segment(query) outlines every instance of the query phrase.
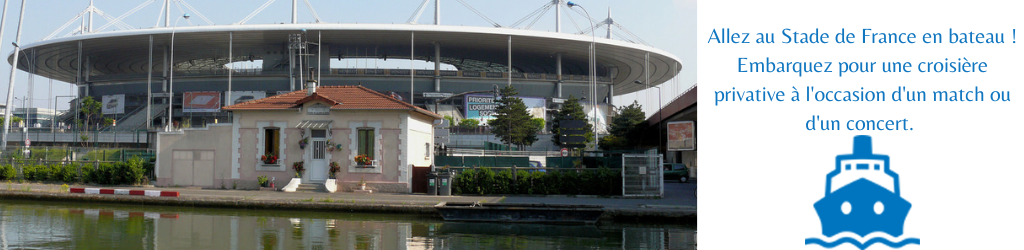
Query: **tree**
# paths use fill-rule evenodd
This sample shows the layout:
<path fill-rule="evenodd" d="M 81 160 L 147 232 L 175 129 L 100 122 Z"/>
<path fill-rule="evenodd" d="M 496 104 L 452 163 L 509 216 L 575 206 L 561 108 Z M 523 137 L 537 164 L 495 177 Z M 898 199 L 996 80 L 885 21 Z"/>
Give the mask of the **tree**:
<path fill-rule="evenodd" d="M 23 122 L 22 118 L 14 116 L 11 116 L 12 118 L 11 124 L 13 125 L 14 124 L 20 123 L 22 120 Z M 0 124 L 4 124 L 4 120 L 3 116 L 0 116 Z"/>
<path fill-rule="evenodd" d="M 523 126 L 529 123 L 532 117 L 527 110 L 526 106 L 521 98 L 515 97 L 518 93 L 513 87 L 508 86 L 500 90 L 501 99 L 496 101 L 498 105 L 495 112 L 495 118 L 488 121 L 490 127 L 493 134 L 506 144 L 519 146 L 521 149 L 525 146 L 530 145 L 537 141 L 537 134 L 540 130 L 534 126 Z"/>
<path fill-rule="evenodd" d="M 479 125 L 479 120 L 473 119 L 462 119 L 459 124 L 459 127 L 469 130 L 476 129 Z"/>
<path fill-rule="evenodd" d="M 449 126 L 455 126 L 458 125 L 454 122 L 454 118 L 450 116 L 446 115 L 442 118 L 448 121 Z"/>
<path fill-rule="evenodd" d="M 570 96 L 563 104 L 561 108 L 559 109 L 552 122 L 551 132 L 553 133 L 552 140 L 556 145 L 563 146 L 558 135 L 562 132 L 560 129 L 560 120 L 585 120 L 587 122 L 584 128 L 586 140 L 586 143 L 590 143 L 594 140 L 593 126 L 587 118 L 579 99 L 572 96 Z"/>
<path fill-rule="evenodd" d="M 626 148 L 634 148 L 640 144 L 640 139 L 642 135 L 641 127 L 646 117 L 641 105 L 636 101 L 633 103 L 624 107 L 617 108 L 618 113 L 613 119 L 609 127 L 610 137 L 607 141 L 602 138 L 601 149 Z"/>
<path fill-rule="evenodd" d="M 87 96 L 81 100 L 81 108 L 80 112 L 85 116 L 85 121 L 83 122 L 84 128 L 83 132 L 89 131 L 89 125 L 92 124 L 93 116 L 100 114 L 102 104 L 94 99 L 90 96 Z M 82 135 L 82 142 L 83 146 L 87 146 L 88 136 L 86 135 Z"/>
<path fill-rule="evenodd" d="M 545 120 L 542 118 L 533 118 L 529 120 L 529 125 L 535 127 L 538 132 L 543 130 L 545 126 Z"/>
<path fill-rule="evenodd" d="M 93 117 L 98 114 L 100 114 L 101 107 L 101 103 L 95 100 L 91 96 L 87 96 L 82 99 L 81 103 L 82 113 L 85 117 L 85 121 L 84 123 L 85 127 L 85 131 L 89 131 L 89 125 L 93 123 Z"/>

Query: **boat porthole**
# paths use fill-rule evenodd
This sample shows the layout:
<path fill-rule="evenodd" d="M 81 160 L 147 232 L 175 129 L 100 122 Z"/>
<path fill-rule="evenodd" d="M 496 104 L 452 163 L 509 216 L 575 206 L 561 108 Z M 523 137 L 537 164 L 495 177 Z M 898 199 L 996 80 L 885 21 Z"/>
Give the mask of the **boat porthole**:
<path fill-rule="evenodd" d="M 841 206 L 841 210 L 843 213 L 844 214 L 848 214 L 850 213 L 852 209 L 852 205 L 847 201 L 845 201 Z"/>
<path fill-rule="evenodd" d="M 881 201 L 877 201 L 874 205 L 874 211 L 875 213 L 880 215 L 884 210 L 884 206 L 882 202 Z"/>

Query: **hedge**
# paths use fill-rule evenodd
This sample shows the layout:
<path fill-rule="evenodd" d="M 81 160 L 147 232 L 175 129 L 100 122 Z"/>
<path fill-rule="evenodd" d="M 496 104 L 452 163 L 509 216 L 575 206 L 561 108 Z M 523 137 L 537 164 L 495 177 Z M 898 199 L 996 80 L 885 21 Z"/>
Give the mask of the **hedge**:
<path fill-rule="evenodd" d="M 104 185 L 133 185 L 141 183 L 145 175 L 150 164 L 145 163 L 139 157 L 134 157 L 128 161 L 112 163 L 102 163 L 95 169 L 90 165 L 81 165 L 81 175 L 78 174 L 79 164 L 75 163 L 67 165 L 26 165 L 22 167 L 22 172 L 24 180 L 33 181 L 44 181 L 74 183 L 80 180 L 85 183 L 94 183 Z M 17 178 L 17 172 L 15 168 L 8 164 L 0 167 L 0 180 L 12 180 Z"/>
<path fill-rule="evenodd" d="M 496 172 L 489 168 L 467 169 L 455 176 L 452 188 L 455 194 L 476 194 L 480 195 L 497 194 L 532 194 L 559 195 L 621 195 L 622 182 L 621 172 L 603 167 L 597 170 L 586 170 L 578 172 L 573 170 L 559 170 L 550 169 L 546 172 L 530 172 L 523 170 L 516 171 L 517 178 L 513 180 L 511 170 L 503 170 Z"/>

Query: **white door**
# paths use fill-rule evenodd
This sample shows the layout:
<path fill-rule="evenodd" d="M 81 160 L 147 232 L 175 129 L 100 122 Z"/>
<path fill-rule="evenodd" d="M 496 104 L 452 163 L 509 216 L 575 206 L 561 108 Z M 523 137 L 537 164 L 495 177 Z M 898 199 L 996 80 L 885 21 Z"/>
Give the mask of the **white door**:
<path fill-rule="evenodd" d="M 311 181 L 323 181 L 327 179 L 328 163 L 325 156 L 327 148 L 326 130 L 312 130 L 311 133 L 312 137 L 311 141 L 312 141 L 310 149 L 311 150 L 311 161 L 309 165 L 309 177 Z"/>

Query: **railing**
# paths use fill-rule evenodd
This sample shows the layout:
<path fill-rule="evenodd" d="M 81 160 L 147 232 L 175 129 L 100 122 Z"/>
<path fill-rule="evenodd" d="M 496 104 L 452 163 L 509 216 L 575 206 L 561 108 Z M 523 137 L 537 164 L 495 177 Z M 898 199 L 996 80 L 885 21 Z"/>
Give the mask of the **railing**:
<path fill-rule="evenodd" d="M 71 143 L 79 143 L 83 142 L 94 143 L 148 143 L 148 138 L 146 130 L 138 130 L 134 131 L 110 131 L 98 132 L 94 131 L 80 132 L 31 132 L 25 133 L 17 132 L 8 134 L 9 141 L 15 142 L 28 139 L 34 142 Z M 89 141 L 82 141 L 81 136 L 85 135 L 89 137 Z"/>
<path fill-rule="evenodd" d="M 464 155 L 468 156 L 472 155 L 487 156 L 542 156 L 549 157 L 547 156 L 555 157 L 560 156 L 560 152 L 556 151 L 508 151 L 486 150 L 471 149 L 457 148 L 450 148 L 447 153 L 454 155 Z"/>
<path fill-rule="evenodd" d="M 79 147 L 19 147 L 11 146 L 3 149 L 0 153 L 0 159 L 25 159 L 36 160 L 59 161 L 91 161 L 95 160 L 104 161 L 122 161 L 130 159 L 134 156 L 138 156 L 144 160 L 155 158 L 155 152 L 149 149 L 111 148 Z"/>

